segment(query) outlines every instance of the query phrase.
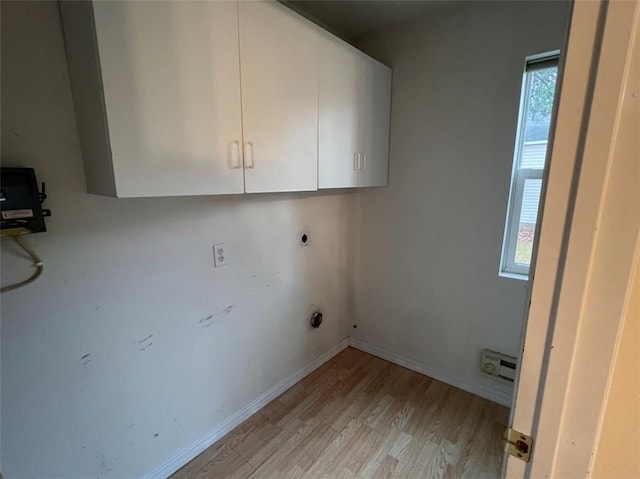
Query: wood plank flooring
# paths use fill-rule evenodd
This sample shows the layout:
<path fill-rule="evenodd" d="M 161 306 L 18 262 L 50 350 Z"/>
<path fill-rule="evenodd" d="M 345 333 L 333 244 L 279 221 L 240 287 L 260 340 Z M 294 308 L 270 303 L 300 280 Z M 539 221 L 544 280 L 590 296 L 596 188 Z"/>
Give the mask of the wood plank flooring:
<path fill-rule="evenodd" d="M 349 347 L 255 414 L 172 476 L 172 479 L 199 478 L 267 479 L 442 478 L 490 479 L 499 477 L 502 458 L 502 436 L 508 417 L 508 410 L 504 407 L 355 349 Z"/>

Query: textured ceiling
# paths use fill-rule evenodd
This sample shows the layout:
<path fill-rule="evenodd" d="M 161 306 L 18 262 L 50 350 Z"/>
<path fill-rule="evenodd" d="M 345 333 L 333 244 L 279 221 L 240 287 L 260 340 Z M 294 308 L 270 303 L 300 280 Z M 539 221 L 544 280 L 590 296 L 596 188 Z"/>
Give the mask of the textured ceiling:
<path fill-rule="evenodd" d="M 281 2 L 313 19 L 338 35 L 349 41 L 354 41 L 377 30 L 421 16 L 447 2 L 444 1 L 415 0 L 289 0 Z"/>

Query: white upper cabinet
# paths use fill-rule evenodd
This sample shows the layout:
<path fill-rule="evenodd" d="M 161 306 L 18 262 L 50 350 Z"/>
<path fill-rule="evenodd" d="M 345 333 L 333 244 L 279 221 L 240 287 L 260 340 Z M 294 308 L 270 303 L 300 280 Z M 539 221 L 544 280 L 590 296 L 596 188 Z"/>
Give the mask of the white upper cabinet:
<path fill-rule="evenodd" d="M 391 94 L 391 69 L 377 61 L 362 55 L 364 72 L 360 98 L 360 128 L 359 141 L 361 156 L 359 186 L 380 186 L 387 185 L 388 177 Z"/>
<path fill-rule="evenodd" d="M 328 33 L 324 32 L 321 38 L 320 86 L 319 95 L 319 178 L 318 185 L 320 189 L 365 186 L 380 186 L 387 185 L 389 138 L 389 123 L 391 92 L 391 70 L 385 66 Z"/>
<path fill-rule="evenodd" d="M 122 2 L 61 2 L 74 96 L 89 192 L 121 197 L 162 196 L 240 193 L 244 191 L 241 150 L 242 140 L 237 2 Z"/>
<path fill-rule="evenodd" d="M 241 1 L 239 5 L 240 21 L 240 37 L 246 192 L 300 191 L 317 189 L 318 129 L 318 28 L 284 6 L 274 2 Z"/>
<path fill-rule="evenodd" d="M 332 35 L 324 34 L 321 39 L 320 54 L 319 121 L 319 153 L 318 184 L 319 188 L 341 188 L 358 186 L 358 165 L 360 109 L 360 90 L 362 81 L 361 54 Z"/>
<path fill-rule="evenodd" d="M 379 186 L 387 183 L 391 70 L 323 30 L 276 1 L 215 1 L 63 1 L 60 5 L 77 121 L 89 193 L 120 197 L 169 196 L 298 191 L 361 186 Z"/>

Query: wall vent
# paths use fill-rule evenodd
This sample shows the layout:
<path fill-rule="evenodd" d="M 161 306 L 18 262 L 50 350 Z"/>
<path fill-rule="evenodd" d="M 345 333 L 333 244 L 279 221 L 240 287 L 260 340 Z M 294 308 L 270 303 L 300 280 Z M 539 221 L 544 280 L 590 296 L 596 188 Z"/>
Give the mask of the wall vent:
<path fill-rule="evenodd" d="M 484 349 L 482 353 L 481 366 L 482 371 L 487 374 L 509 382 L 514 382 L 517 359 L 514 357 L 488 349 Z"/>

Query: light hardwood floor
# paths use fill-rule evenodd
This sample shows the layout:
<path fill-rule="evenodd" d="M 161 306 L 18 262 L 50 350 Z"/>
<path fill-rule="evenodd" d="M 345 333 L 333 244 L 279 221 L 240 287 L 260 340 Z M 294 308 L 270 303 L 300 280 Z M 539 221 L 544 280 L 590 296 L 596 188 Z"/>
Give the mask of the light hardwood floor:
<path fill-rule="evenodd" d="M 498 478 L 502 459 L 502 436 L 508 416 L 507 408 L 352 348 L 348 348 L 329 361 L 255 414 L 172 476 L 172 479 L 199 478 L 347 479 L 356 478 Z"/>

